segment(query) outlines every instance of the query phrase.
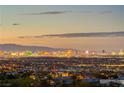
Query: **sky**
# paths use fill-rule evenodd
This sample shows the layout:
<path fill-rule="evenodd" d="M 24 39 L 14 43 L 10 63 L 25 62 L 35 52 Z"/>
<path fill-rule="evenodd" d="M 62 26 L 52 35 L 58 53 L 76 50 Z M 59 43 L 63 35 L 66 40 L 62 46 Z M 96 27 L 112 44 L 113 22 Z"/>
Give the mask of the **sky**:
<path fill-rule="evenodd" d="M 43 46 L 59 48 L 71 48 L 88 49 L 95 50 L 99 49 L 103 49 L 114 50 L 123 49 L 124 44 L 123 42 L 124 38 L 123 36 L 117 37 L 119 36 L 109 36 L 105 37 L 99 36 L 95 36 L 71 37 L 60 37 L 61 34 L 82 33 L 86 33 L 115 32 L 124 32 L 124 6 L 106 6 L 108 5 L 102 6 L 98 6 L 77 5 L 71 5 L 63 6 L 57 5 L 59 6 L 51 5 L 47 6 L 43 5 L 25 5 L 27 6 L 21 5 L 12 5 L 4 6 L 0 5 L 0 44 L 13 43 L 13 44 L 30 45 Z M 47 37 L 47 35 L 56 35 L 59 37 Z M 19 38 L 22 37 L 24 38 Z"/>

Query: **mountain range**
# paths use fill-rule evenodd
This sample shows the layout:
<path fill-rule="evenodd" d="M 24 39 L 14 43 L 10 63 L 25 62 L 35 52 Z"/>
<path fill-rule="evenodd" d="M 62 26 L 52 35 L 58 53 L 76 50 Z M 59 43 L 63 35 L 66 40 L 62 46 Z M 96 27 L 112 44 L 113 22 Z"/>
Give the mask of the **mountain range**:
<path fill-rule="evenodd" d="M 68 49 L 60 48 L 53 48 L 49 47 L 37 46 L 28 46 L 15 44 L 0 44 L 0 50 L 7 51 L 26 51 L 26 50 L 35 52 L 36 51 L 59 51 L 66 50 Z"/>

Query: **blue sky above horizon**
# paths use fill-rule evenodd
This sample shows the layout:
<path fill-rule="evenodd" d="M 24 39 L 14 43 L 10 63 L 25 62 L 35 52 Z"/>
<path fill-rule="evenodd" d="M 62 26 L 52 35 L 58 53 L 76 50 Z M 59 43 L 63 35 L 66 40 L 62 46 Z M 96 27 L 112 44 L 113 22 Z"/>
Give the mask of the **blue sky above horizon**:
<path fill-rule="evenodd" d="M 2 6 L 1 4 L 0 9 L 0 43 L 13 43 L 31 45 L 38 45 L 38 46 L 42 45 L 54 47 L 58 47 L 77 48 L 90 48 L 95 47 L 100 49 L 101 48 L 107 48 L 111 49 L 113 47 L 114 49 L 118 49 L 123 48 L 124 44 L 122 42 L 124 39 L 123 37 L 109 37 L 105 38 L 101 37 L 97 38 L 92 37 L 74 38 L 49 38 L 38 38 L 40 39 L 34 38 L 26 38 L 22 39 L 17 37 L 22 36 L 35 36 L 51 34 L 56 34 L 73 33 L 77 33 L 98 32 L 113 32 L 124 31 L 124 6 L 120 5 L 116 6 L 117 5 L 110 6 L 104 5 L 106 6 L 95 6 L 89 5 L 91 6 L 83 5 L 78 5 L 58 6 L 50 5 L 52 6 L 38 5 L 28 5 L 24 6 L 22 5 L 6 6 Z M 114 40 L 115 38 L 115 42 L 111 42 Z"/>

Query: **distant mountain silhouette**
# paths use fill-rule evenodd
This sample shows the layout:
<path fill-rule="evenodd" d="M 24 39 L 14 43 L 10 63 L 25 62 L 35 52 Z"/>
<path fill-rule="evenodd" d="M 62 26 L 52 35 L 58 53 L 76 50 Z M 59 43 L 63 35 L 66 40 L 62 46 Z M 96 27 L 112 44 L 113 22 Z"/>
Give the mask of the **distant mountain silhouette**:
<path fill-rule="evenodd" d="M 34 51 L 32 52 L 37 51 L 56 51 L 61 50 L 65 50 L 67 49 L 59 48 L 52 48 L 48 47 L 36 46 L 27 46 L 14 44 L 0 44 L 0 50 L 7 51 L 24 51 L 28 50 L 29 51 Z"/>

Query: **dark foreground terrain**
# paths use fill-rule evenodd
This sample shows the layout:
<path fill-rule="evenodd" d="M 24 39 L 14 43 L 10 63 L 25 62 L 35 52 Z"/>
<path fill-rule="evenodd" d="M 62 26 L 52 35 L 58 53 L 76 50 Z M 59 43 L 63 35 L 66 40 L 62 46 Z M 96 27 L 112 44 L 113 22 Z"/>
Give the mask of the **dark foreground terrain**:
<path fill-rule="evenodd" d="M 104 86 L 107 87 L 111 86 L 115 87 L 124 86 L 124 58 L 122 57 L 112 57 L 106 58 L 108 57 L 102 58 L 89 58 L 66 58 L 48 57 L 24 57 L 20 58 L 1 58 L 0 63 L 0 86 L 3 87 L 100 87 Z"/>

